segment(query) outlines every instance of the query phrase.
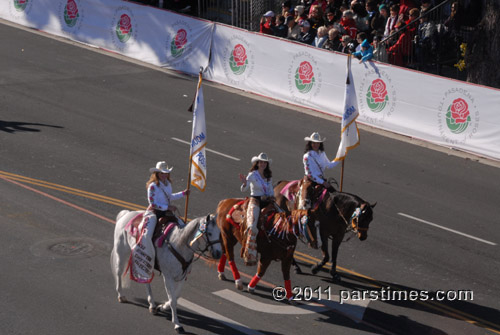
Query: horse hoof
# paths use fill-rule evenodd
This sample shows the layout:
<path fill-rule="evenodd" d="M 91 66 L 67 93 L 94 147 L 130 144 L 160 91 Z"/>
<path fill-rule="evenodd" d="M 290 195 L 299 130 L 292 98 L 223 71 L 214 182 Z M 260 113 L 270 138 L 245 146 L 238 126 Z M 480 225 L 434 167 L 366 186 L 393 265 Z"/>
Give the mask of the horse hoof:
<path fill-rule="evenodd" d="M 253 294 L 255 291 L 255 287 L 253 287 L 247 286 L 247 289 L 249 293 Z"/>
<path fill-rule="evenodd" d="M 297 274 L 303 274 L 302 270 L 298 267 L 295 267 L 294 269 L 294 273 Z"/>
<path fill-rule="evenodd" d="M 290 305 L 295 306 L 297 305 L 297 303 L 293 298 L 293 297 L 289 299 L 287 299 L 287 300 Z"/>
<path fill-rule="evenodd" d="M 241 279 L 239 279 L 235 281 L 235 287 L 239 290 L 243 290 L 243 286 L 241 282 Z"/>
<path fill-rule="evenodd" d="M 329 273 L 332 275 L 332 279 L 334 283 L 339 284 L 337 283 L 341 283 L 342 279 L 341 281 L 341 276 L 336 272 L 334 273 Z"/>
<path fill-rule="evenodd" d="M 118 298 L 118 302 L 120 303 L 124 303 L 128 302 L 126 298 L 127 297 L 121 296 L 119 297 Z"/>
<path fill-rule="evenodd" d="M 321 268 L 322 267 L 314 266 L 311 270 L 312 274 L 316 275 L 319 271 Z"/>
<path fill-rule="evenodd" d="M 158 311 L 159 307 L 154 306 L 150 306 L 149 308 L 149 312 L 154 315 L 157 315 L 158 313 Z"/>
<path fill-rule="evenodd" d="M 181 326 L 182 327 L 175 328 L 176 333 L 179 334 L 185 334 L 185 331 L 183 327 Z"/>
<path fill-rule="evenodd" d="M 218 273 L 218 279 L 222 281 L 225 281 L 226 279 L 226 277 L 224 273 Z"/>

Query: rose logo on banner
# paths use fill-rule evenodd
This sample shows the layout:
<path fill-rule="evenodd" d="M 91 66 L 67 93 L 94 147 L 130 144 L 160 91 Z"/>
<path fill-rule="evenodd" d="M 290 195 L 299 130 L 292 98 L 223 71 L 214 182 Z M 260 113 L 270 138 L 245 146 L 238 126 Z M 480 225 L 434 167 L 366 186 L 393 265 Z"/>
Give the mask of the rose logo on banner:
<path fill-rule="evenodd" d="M 131 18 L 126 14 L 122 14 L 116 26 L 116 32 L 117 36 L 120 41 L 120 42 L 125 43 L 129 40 L 133 31 L 131 20 Z"/>
<path fill-rule="evenodd" d="M 79 14 L 78 7 L 77 3 L 73 0 L 68 0 L 64 10 L 64 20 L 67 26 L 70 27 L 74 27 L 76 24 L 79 18 Z"/>
<path fill-rule="evenodd" d="M 236 86 L 245 86 L 248 81 L 246 80 L 253 76 L 253 72 L 255 68 L 255 56 L 252 50 L 255 49 L 249 42 L 240 35 L 232 35 L 225 45 L 220 51 L 222 53 L 216 52 L 223 58 L 221 59 L 223 66 L 224 74 L 230 84 Z"/>
<path fill-rule="evenodd" d="M 30 0 L 13 0 L 13 4 L 15 9 L 19 12 L 23 12 L 26 8 Z"/>
<path fill-rule="evenodd" d="M 234 48 L 231 55 L 229 59 L 229 65 L 231 69 L 232 72 L 236 75 L 240 75 L 244 73 L 248 64 L 247 53 L 246 55 L 246 50 L 243 45 L 239 44 L 237 44 Z"/>
<path fill-rule="evenodd" d="M 296 70 L 295 77 L 295 84 L 300 93 L 306 94 L 306 93 L 310 92 L 313 87 L 315 83 L 315 79 L 312 65 L 307 61 L 303 61 Z"/>
<path fill-rule="evenodd" d="M 376 69 L 367 69 L 364 73 L 359 82 L 359 88 L 357 91 L 357 97 L 360 113 L 360 117 L 370 124 L 377 125 L 384 124 L 394 113 L 396 109 L 397 99 L 397 94 L 396 89 L 393 84 L 393 80 L 389 74 L 385 70 L 374 68 Z"/>
<path fill-rule="evenodd" d="M 174 58 L 180 57 L 183 53 L 185 50 L 184 46 L 185 46 L 188 40 L 187 39 L 187 33 L 185 29 L 179 29 L 176 34 L 171 43 L 171 53 Z"/>
<path fill-rule="evenodd" d="M 389 96 L 387 90 L 385 82 L 381 79 L 375 79 L 369 87 L 366 95 L 366 99 L 367 105 L 372 112 L 377 113 L 381 112 L 386 106 L 389 100 Z"/>
<path fill-rule="evenodd" d="M 437 124 L 439 133 L 445 142 L 452 144 L 464 144 L 477 133 L 480 125 L 480 114 L 476 104 L 476 99 L 470 92 L 463 88 L 450 88 L 445 92 L 441 101 L 437 109 Z"/>
<path fill-rule="evenodd" d="M 446 123 L 451 132 L 455 134 L 459 134 L 465 131 L 469 125 L 471 120 L 468 103 L 462 98 L 456 98 L 448 108 L 446 115 Z"/>

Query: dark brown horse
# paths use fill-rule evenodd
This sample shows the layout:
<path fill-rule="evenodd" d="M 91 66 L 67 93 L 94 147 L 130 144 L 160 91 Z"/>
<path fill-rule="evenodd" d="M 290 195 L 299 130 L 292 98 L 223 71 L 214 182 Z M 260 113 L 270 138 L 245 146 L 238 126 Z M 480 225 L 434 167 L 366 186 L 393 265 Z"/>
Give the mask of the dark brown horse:
<path fill-rule="evenodd" d="M 257 272 L 247 287 L 249 291 L 253 292 L 258 282 L 264 275 L 272 260 L 280 260 L 288 300 L 292 297 L 290 277 L 290 269 L 297 240 L 300 235 L 306 235 L 312 230 L 300 222 L 302 217 L 307 214 L 306 211 L 293 211 L 288 215 L 284 212 L 276 213 L 274 205 L 272 204 L 266 208 L 262 209 L 259 222 L 259 233 L 257 237 L 257 250 L 260 255 Z M 222 244 L 224 253 L 220 260 L 218 267 L 218 275 L 220 280 L 225 280 L 224 270 L 227 260 L 231 269 L 237 289 L 243 290 L 239 272 L 234 261 L 234 246 L 239 242 L 242 246 L 242 254 L 244 249 L 246 240 L 245 206 L 244 199 L 226 199 L 219 202 L 217 209 L 217 224 L 221 231 Z M 314 240 L 313 236 L 308 238 Z"/>
<path fill-rule="evenodd" d="M 328 239 L 332 239 L 331 259 L 332 265 L 330 272 L 335 282 L 340 282 L 340 276 L 336 270 L 338 250 L 346 232 L 350 231 L 356 234 L 358 238 L 362 241 L 366 240 L 368 232 L 369 225 L 373 218 L 373 209 L 377 203 L 372 205 L 355 195 L 342 192 L 320 192 L 314 196 L 311 192 L 315 192 L 315 190 L 307 185 L 308 180 L 303 180 L 292 186 L 289 193 L 296 192 L 296 197 L 291 201 L 284 197 L 281 192 L 289 182 L 287 181 L 280 181 L 276 186 L 274 190 L 277 204 L 283 209 L 287 211 L 296 208 L 300 197 L 304 197 L 304 192 L 308 199 L 317 199 L 314 204 L 302 201 L 308 211 L 310 216 L 309 221 L 314 221 L 320 223 L 315 225 L 316 229 L 313 235 L 315 236 L 319 235 L 320 246 L 323 254 L 323 259 L 311 269 L 314 275 L 330 260 L 330 256 L 328 252 Z M 300 272 L 298 265 L 294 262 L 295 272 Z"/>

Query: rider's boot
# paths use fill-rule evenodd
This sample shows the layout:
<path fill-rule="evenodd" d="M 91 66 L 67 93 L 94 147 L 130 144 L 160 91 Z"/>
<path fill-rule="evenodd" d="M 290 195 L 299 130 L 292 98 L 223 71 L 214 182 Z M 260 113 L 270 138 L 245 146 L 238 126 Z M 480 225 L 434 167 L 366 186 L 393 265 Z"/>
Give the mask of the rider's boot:
<path fill-rule="evenodd" d="M 257 261 L 257 242 L 256 242 L 258 230 L 257 224 L 259 219 L 260 209 L 258 203 L 256 199 L 251 198 L 247 210 L 247 239 L 245 251 L 244 256 L 245 265 L 249 266 L 256 265 Z"/>

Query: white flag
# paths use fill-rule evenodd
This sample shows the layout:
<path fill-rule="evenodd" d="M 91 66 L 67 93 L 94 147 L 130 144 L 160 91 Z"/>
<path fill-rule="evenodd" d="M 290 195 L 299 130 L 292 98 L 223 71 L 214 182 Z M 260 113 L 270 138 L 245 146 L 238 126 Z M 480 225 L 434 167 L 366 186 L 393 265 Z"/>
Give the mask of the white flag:
<path fill-rule="evenodd" d="M 347 74 L 346 85 L 344 100 L 344 110 L 342 119 L 341 140 L 335 160 L 336 161 L 344 160 L 349 150 L 359 145 L 359 133 L 357 125 L 355 121 L 359 114 L 359 110 L 357 104 L 355 88 L 350 67 L 351 57 L 348 56 Z"/>
<path fill-rule="evenodd" d="M 206 137 L 206 129 L 204 105 L 203 91 L 201 85 L 202 78 L 200 73 L 199 82 L 193 109 L 193 124 L 190 155 L 191 163 L 191 184 L 203 192 L 206 186 L 206 158 L 205 149 L 207 140 Z"/>

